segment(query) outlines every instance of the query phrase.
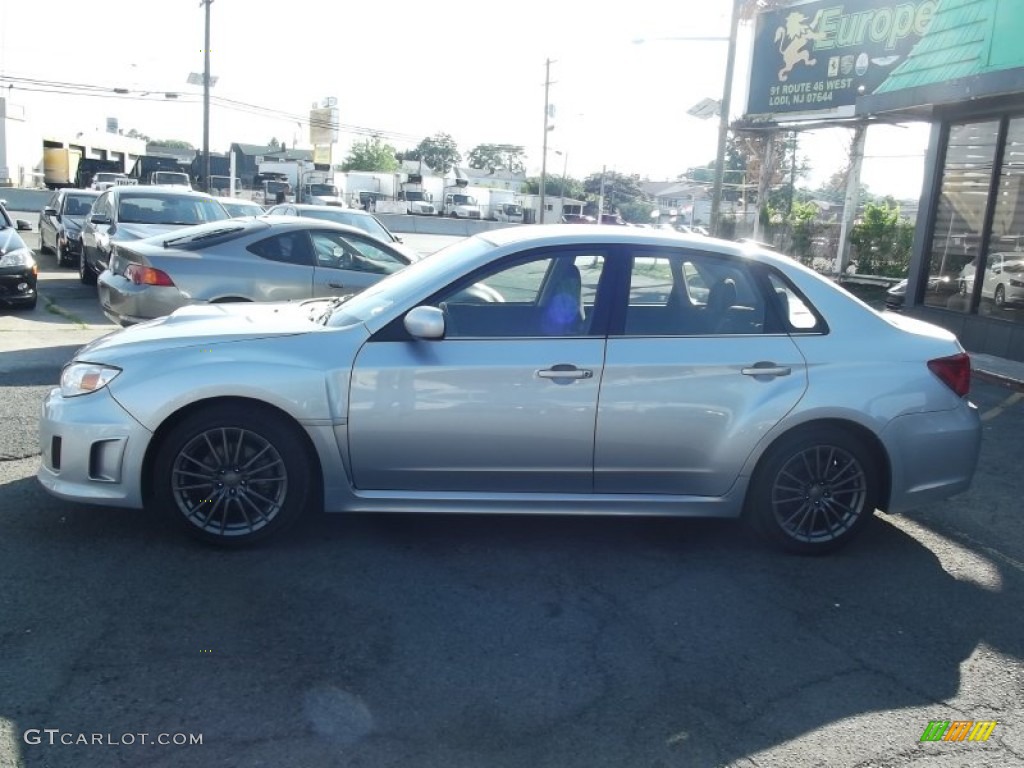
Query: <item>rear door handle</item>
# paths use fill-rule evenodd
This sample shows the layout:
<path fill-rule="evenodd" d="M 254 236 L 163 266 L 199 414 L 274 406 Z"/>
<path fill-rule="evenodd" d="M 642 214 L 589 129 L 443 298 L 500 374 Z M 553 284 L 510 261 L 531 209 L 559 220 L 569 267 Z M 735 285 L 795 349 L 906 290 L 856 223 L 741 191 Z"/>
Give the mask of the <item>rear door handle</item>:
<path fill-rule="evenodd" d="M 565 364 L 559 364 L 547 369 L 542 369 L 537 372 L 538 377 L 546 379 L 588 379 L 593 377 L 593 371 L 588 369 L 580 369 L 573 365 Z"/>
<path fill-rule="evenodd" d="M 791 367 L 785 366 L 780 366 L 772 362 L 758 362 L 751 367 L 741 368 L 741 374 L 749 376 L 770 376 L 774 377 L 790 375 L 792 371 Z"/>

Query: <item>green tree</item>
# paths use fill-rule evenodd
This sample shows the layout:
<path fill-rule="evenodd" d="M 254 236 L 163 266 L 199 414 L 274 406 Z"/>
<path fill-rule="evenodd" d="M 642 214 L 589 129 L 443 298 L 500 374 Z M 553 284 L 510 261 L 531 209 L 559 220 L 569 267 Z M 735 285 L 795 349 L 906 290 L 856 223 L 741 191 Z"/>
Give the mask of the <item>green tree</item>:
<path fill-rule="evenodd" d="M 909 264 L 914 228 L 908 220 L 900 218 L 898 206 L 882 203 L 868 202 L 859 221 L 850 231 L 850 242 L 855 251 L 858 271 L 867 274 L 877 274 L 895 277 L 905 277 Z"/>
<path fill-rule="evenodd" d="M 134 138 L 141 139 L 147 143 L 151 142 L 151 137 L 141 132 L 136 129 L 132 128 L 125 135 L 130 138 Z"/>
<path fill-rule="evenodd" d="M 579 200 L 587 200 L 587 195 L 583 181 L 572 177 L 564 178 L 560 176 L 547 175 L 546 179 L 545 194 L 550 197 L 564 197 Z M 540 194 L 540 177 L 530 177 L 525 181 L 524 190 L 527 194 Z"/>
<path fill-rule="evenodd" d="M 492 173 L 498 170 L 506 170 L 513 173 L 522 173 L 525 169 L 525 154 L 523 146 L 506 144 L 480 144 L 473 148 L 466 159 L 469 167 L 476 169 L 485 169 Z"/>
<path fill-rule="evenodd" d="M 148 142 L 149 146 L 193 150 L 196 148 L 190 143 L 184 140 L 166 139 L 161 140 L 152 140 Z"/>
<path fill-rule="evenodd" d="M 433 136 L 424 138 L 415 150 L 424 163 L 435 172 L 442 175 L 446 174 L 462 160 L 462 154 L 458 151 L 456 141 L 447 133 L 438 133 Z"/>
<path fill-rule="evenodd" d="M 652 203 L 642 200 L 633 200 L 635 201 L 625 202 L 618 206 L 618 210 L 624 220 L 631 223 L 651 223 L 651 213 L 657 208 Z"/>
<path fill-rule="evenodd" d="M 281 146 L 280 142 L 276 137 L 272 137 L 266 145 L 273 150 L 278 150 Z"/>
<path fill-rule="evenodd" d="M 394 147 L 384 142 L 378 136 L 362 141 L 358 141 L 354 143 L 342 165 L 342 171 L 395 172 L 399 166 L 396 156 L 396 151 Z"/>
<path fill-rule="evenodd" d="M 812 250 L 814 230 L 814 225 L 818 212 L 818 208 L 814 203 L 794 201 L 788 220 L 791 236 L 791 255 L 806 259 L 813 256 Z"/>
<path fill-rule="evenodd" d="M 605 211 L 614 211 L 624 204 L 644 200 L 645 196 L 639 185 L 639 176 L 623 174 L 613 171 L 607 171 L 603 174 L 599 173 L 592 174 L 584 180 L 584 189 L 588 196 L 595 201 L 599 198 L 602 186 L 602 175 L 604 178 L 604 185 Z"/>

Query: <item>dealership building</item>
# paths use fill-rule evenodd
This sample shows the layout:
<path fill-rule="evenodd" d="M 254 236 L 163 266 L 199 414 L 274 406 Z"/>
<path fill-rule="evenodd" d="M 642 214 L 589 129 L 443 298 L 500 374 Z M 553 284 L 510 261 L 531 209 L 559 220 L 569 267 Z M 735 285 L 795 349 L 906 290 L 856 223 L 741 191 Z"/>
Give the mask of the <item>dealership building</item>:
<path fill-rule="evenodd" d="M 747 118 L 767 122 L 807 119 L 846 121 L 929 122 L 931 129 L 911 262 L 905 312 L 952 330 L 968 350 L 1024 361 L 1024 44 L 1024 0 L 819 0 L 791 4 L 758 15 Z"/>

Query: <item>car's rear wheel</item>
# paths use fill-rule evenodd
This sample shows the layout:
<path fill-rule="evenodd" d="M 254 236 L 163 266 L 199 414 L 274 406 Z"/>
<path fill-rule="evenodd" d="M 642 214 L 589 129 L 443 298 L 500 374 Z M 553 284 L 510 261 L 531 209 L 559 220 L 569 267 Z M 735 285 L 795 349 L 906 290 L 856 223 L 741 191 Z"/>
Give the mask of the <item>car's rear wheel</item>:
<path fill-rule="evenodd" d="M 281 532 L 300 516 L 311 493 L 314 475 L 309 468 L 305 446 L 298 427 L 276 412 L 263 408 L 230 404 L 195 411 L 173 427 L 160 444 L 153 466 L 152 486 L 154 503 L 194 537 L 224 546 L 244 545 Z"/>
<path fill-rule="evenodd" d="M 66 247 L 62 246 L 59 239 L 56 243 L 55 253 L 57 258 L 57 263 L 59 267 L 65 267 L 70 265 L 70 261 L 68 257 Z"/>
<path fill-rule="evenodd" d="M 746 498 L 746 514 L 751 523 L 765 536 L 784 549 L 803 554 L 819 554 L 833 551 L 845 545 L 859 533 L 873 516 L 878 497 L 879 481 L 877 463 L 863 442 L 850 433 L 832 428 L 814 427 L 788 434 L 771 447 L 758 466 Z"/>
<path fill-rule="evenodd" d="M 1001 284 L 996 287 L 994 294 L 994 302 L 997 307 L 1002 308 L 1005 306 L 1005 287 Z"/>

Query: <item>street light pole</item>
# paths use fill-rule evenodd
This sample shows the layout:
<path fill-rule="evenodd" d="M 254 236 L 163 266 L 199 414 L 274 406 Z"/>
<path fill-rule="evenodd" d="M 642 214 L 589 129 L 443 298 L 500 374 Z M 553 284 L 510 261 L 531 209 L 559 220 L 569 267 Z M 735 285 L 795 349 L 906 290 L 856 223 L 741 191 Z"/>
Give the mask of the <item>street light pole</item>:
<path fill-rule="evenodd" d="M 210 6 L 214 0 L 201 0 L 200 5 L 205 6 L 205 29 L 203 93 L 203 123 L 204 187 L 207 193 L 211 192 L 210 181 L 211 170 L 209 137 L 210 123 Z"/>
<path fill-rule="evenodd" d="M 720 234 L 720 214 L 730 110 L 731 106 L 731 96 L 737 33 L 740 14 L 740 0 L 733 0 L 733 5 L 729 37 L 725 79 L 721 104 L 718 143 L 710 219 L 710 233 L 716 236 Z"/>

